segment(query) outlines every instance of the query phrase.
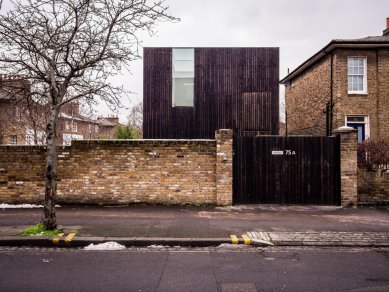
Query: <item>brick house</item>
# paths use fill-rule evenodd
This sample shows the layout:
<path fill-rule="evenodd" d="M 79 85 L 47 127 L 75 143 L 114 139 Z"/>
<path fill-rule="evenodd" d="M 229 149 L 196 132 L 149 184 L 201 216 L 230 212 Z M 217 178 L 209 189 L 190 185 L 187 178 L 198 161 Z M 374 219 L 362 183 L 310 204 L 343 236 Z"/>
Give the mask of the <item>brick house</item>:
<path fill-rule="evenodd" d="M 57 133 L 58 144 L 70 145 L 71 140 L 98 139 L 99 135 L 99 125 L 98 121 L 86 117 L 80 113 L 80 105 L 76 102 L 66 104 L 63 106 L 59 115 L 59 122 L 58 126 Z"/>
<path fill-rule="evenodd" d="M 287 115 L 287 124 L 288 134 L 303 135 L 330 135 L 332 130 L 344 125 L 350 126 L 358 129 L 358 140 L 361 141 L 369 138 L 374 139 L 378 137 L 389 137 L 389 18 L 387 18 L 387 27 L 383 32 L 383 36 L 373 36 L 357 39 L 333 40 L 317 53 L 303 63 L 279 82 L 285 85 L 285 95 Z"/>
<path fill-rule="evenodd" d="M 0 75 L 0 144 L 15 145 L 28 145 L 45 144 L 45 130 L 48 113 L 47 107 L 27 97 L 26 93 L 29 89 L 29 82 L 20 77 L 12 77 L 4 75 Z M 57 144 L 64 145 L 69 145 L 71 140 L 96 139 L 114 139 L 116 136 L 116 126 L 118 123 L 118 117 L 110 117 L 94 119 L 85 116 L 80 113 L 80 105 L 76 102 L 63 105 L 59 115 L 57 131 Z"/>
<path fill-rule="evenodd" d="M 109 116 L 107 117 L 99 117 L 98 116 L 97 121 L 99 125 L 99 138 L 102 139 L 115 139 L 116 137 L 117 125 L 120 125 L 119 121 L 118 116 Z"/>
<path fill-rule="evenodd" d="M 44 107 L 27 97 L 27 95 L 29 88 L 29 82 L 22 78 L 17 76 L 0 75 L 0 144 L 18 145 L 41 144 L 44 142 L 44 134 L 46 115 L 47 113 Z"/>

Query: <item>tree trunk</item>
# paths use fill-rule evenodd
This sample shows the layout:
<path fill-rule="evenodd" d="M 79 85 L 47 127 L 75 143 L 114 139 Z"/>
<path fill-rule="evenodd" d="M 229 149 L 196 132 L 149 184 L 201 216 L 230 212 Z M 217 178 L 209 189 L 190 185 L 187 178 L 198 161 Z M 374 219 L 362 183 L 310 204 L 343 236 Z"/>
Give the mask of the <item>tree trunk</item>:
<path fill-rule="evenodd" d="M 56 133 L 56 126 L 58 115 L 58 111 L 55 105 L 51 109 L 48 122 L 47 121 L 46 133 L 47 137 L 46 138 L 47 149 L 46 156 L 45 183 L 44 213 L 44 217 L 42 221 L 46 230 L 52 230 L 57 227 L 55 209 L 55 204 L 57 188 L 57 151 L 55 143 Z"/>

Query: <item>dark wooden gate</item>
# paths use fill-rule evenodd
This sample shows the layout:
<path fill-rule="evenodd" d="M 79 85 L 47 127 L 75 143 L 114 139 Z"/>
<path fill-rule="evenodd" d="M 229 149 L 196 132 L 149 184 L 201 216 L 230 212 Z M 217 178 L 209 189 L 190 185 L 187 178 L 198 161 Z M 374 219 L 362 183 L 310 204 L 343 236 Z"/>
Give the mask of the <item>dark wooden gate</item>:
<path fill-rule="evenodd" d="M 340 205 L 340 142 L 339 137 L 315 137 L 293 136 L 289 137 L 273 136 L 245 137 L 234 135 L 233 187 L 234 193 L 233 200 L 234 204 L 266 203 L 279 204 L 307 204 Z"/>

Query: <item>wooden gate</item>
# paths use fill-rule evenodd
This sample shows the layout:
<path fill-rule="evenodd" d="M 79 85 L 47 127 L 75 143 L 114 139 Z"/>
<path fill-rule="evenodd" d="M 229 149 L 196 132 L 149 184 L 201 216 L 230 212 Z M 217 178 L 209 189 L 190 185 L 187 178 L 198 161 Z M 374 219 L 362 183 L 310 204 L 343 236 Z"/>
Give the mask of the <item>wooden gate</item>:
<path fill-rule="evenodd" d="M 321 137 L 293 136 L 289 137 L 273 136 L 245 137 L 234 135 L 233 188 L 234 193 L 233 198 L 233 204 L 267 203 L 278 204 L 305 204 L 340 205 L 340 142 L 339 137 Z"/>

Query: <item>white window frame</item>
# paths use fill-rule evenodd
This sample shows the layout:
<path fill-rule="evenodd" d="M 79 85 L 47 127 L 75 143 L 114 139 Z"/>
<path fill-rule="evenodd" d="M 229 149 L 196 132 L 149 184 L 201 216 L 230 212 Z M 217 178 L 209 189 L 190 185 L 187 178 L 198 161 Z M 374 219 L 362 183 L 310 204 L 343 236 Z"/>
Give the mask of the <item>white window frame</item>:
<path fill-rule="evenodd" d="M 348 114 L 346 115 L 345 116 L 345 126 L 347 126 L 347 124 L 352 124 L 353 122 L 348 122 L 347 118 L 352 117 L 364 117 L 364 122 L 354 122 L 357 123 L 357 124 L 364 123 L 365 125 L 365 140 L 369 139 L 370 137 L 370 120 L 369 115 L 363 114 Z"/>
<path fill-rule="evenodd" d="M 21 115 L 19 106 L 16 106 L 15 111 L 16 121 L 21 121 Z"/>
<path fill-rule="evenodd" d="M 33 132 L 31 134 L 30 129 L 27 129 L 26 132 L 26 136 L 25 141 L 26 139 L 26 145 L 35 145 L 34 141 L 34 137 Z"/>
<path fill-rule="evenodd" d="M 98 133 L 99 129 L 99 127 L 96 123 L 95 128 L 95 133 Z"/>
<path fill-rule="evenodd" d="M 11 135 L 10 138 L 10 145 L 17 145 L 17 135 Z"/>
<path fill-rule="evenodd" d="M 71 145 L 71 141 L 74 140 L 82 140 L 84 139 L 83 135 L 77 134 L 63 134 L 63 145 L 67 146 Z"/>
<path fill-rule="evenodd" d="M 348 94 L 368 94 L 367 81 L 367 58 L 364 56 L 348 56 L 347 59 L 347 84 Z M 363 83 L 363 90 L 361 91 L 350 91 L 348 86 L 349 76 L 350 76 L 348 66 L 349 68 L 349 59 L 354 59 L 352 58 L 363 59 L 364 68 Z"/>
<path fill-rule="evenodd" d="M 72 132 L 77 132 L 78 131 L 78 127 L 77 122 L 72 121 Z"/>
<path fill-rule="evenodd" d="M 34 139 L 34 130 L 32 129 L 26 129 L 26 145 L 36 145 Z M 45 132 L 41 131 L 37 130 L 39 131 L 36 131 L 37 139 L 37 145 L 44 145 L 45 139 Z"/>
<path fill-rule="evenodd" d="M 195 101 L 195 90 L 194 86 L 195 80 L 195 48 L 191 47 L 176 47 L 172 49 L 172 103 L 172 107 L 194 107 Z M 176 71 L 175 68 L 175 59 L 174 59 L 176 49 L 177 51 L 182 50 L 189 50 L 193 51 L 193 70 L 186 72 L 188 71 Z M 182 105 L 177 102 L 178 98 L 175 96 L 176 80 L 180 80 L 181 79 L 191 79 L 192 81 L 191 83 L 187 83 L 183 85 L 188 86 L 187 90 L 191 90 L 192 92 L 192 98 L 189 105 Z M 188 60 L 184 59 L 180 61 L 191 61 L 192 60 Z M 181 75 L 184 74 L 184 76 Z"/>

